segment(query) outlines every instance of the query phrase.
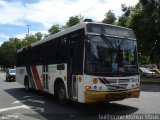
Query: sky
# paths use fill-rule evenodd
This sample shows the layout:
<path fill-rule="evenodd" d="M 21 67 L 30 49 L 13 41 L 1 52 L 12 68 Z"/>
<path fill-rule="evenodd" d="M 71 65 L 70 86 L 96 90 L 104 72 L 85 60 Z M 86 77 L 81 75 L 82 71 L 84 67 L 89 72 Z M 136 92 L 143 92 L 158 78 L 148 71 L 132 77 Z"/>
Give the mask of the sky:
<path fill-rule="evenodd" d="M 115 13 L 116 17 L 120 16 L 122 13 L 121 8 L 121 4 L 125 4 L 128 6 L 134 6 L 140 0 L 0 0 L 0 44 L 12 37 L 24 38 L 28 31 L 28 29 L 27 25 L 31 25 L 29 27 L 30 34 L 34 34 L 37 32 L 41 32 L 45 34 L 49 33 L 48 32 L 48 30 L 53 24 L 57 24 L 61 26 L 63 26 L 71 16 L 80 15 L 84 17 L 85 18 L 90 18 L 94 20 L 95 21 L 102 21 L 104 18 L 105 13 L 109 10 L 111 10 Z"/>

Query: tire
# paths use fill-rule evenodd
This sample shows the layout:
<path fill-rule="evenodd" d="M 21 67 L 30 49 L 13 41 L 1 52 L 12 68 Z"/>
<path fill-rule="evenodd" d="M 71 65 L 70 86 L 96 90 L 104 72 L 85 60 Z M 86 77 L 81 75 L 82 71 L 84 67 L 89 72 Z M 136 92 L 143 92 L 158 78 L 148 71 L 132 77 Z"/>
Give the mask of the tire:
<path fill-rule="evenodd" d="M 30 89 L 29 82 L 28 78 L 25 78 L 24 83 L 25 88 L 26 92 L 30 92 Z"/>
<path fill-rule="evenodd" d="M 59 103 L 64 105 L 67 104 L 67 100 L 65 87 L 63 83 L 59 83 L 57 87 L 56 94 L 57 99 Z"/>

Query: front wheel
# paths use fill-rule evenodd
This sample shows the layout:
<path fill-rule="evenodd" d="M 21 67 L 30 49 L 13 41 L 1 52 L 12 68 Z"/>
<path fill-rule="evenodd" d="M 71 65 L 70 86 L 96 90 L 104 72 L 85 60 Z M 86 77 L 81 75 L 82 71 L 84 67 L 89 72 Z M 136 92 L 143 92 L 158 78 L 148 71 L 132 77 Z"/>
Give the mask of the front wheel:
<path fill-rule="evenodd" d="M 56 94 L 58 102 L 61 104 L 66 104 L 67 103 L 66 92 L 65 87 L 63 83 L 59 83 L 57 89 L 57 96 Z"/>

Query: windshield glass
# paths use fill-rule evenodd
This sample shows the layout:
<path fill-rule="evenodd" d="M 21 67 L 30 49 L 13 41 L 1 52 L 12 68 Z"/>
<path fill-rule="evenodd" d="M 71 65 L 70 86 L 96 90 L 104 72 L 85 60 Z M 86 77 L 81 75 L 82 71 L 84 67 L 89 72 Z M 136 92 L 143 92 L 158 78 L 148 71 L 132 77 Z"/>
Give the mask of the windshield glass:
<path fill-rule="evenodd" d="M 10 69 L 10 73 L 16 73 L 15 69 L 11 70 Z"/>
<path fill-rule="evenodd" d="M 140 68 L 142 71 L 147 73 L 152 72 L 146 68 Z"/>
<path fill-rule="evenodd" d="M 131 40 L 131 39 L 117 37 L 96 35 L 88 35 L 88 39 L 86 41 L 86 55 L 85 72 L 89 74 L 94 74 L 113 73 L 135 73 L 133 74 L 138 73 L 137 55 L 136 42 L 135 40 Z"/>

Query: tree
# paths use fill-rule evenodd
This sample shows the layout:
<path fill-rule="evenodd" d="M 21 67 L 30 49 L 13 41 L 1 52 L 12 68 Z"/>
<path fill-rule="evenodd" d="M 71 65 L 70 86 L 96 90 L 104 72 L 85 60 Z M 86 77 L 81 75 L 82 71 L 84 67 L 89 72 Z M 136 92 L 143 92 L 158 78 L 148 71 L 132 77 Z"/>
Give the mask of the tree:
<path fill-rule="evenodd" d="M 35 33 L 35 34 L 37 41 L 41 40 L 43 38 L 43 34 L 40 32 L 39 32 Z"/>
<path fill-rule="evenodd" d="M 0 49 L 0 63 L 3 68 L 5 68 L 14 67 L 16 63 L 16 54 L 17 50 L 21 48 L 29 45 L 43 38 L 41 37 L 43 36 L 42 33 L 39 32 L 33 35 L 32 34 L 28 36 L 29 35 L 24 36 L 26 37 L 22 39 L 23 40 L 16 38 L 9 38 L 9 41 L 4 42 L 1 46 Z"/>
<path fill-rule="evenodd" d="M 24 36 L 26 37 L 22 39 L 22 47 L 24 47 L 30 45 L 35 42 L 38 41 L 37 37 L 38 36 L 34 35 L 30 34 L 32 35 L 27 36 L 29 35 Z"/>
<path fill-rule="evenodd" d="M 52 35 L 60 31 L 61 31 L 61 30 L 60 26 L 56 24 L 57 25 L 52 25 L 50 29 L 48 31 L 50 35 Z"/>
<path fill-rule="evenodd" d="M 73 16 L 69 17 L 69 19 L 66 23 L 66 25 L 60 27 L 58 24 L 54 25 L 53 24 L 49 30 L 48 29 L 49 35 L 45 34 L 44 37 L 49 37 L 47 36 L 52 35 L 56 33 L 61 31 L 62 30 L 77 24 L 84 19 L 83 18 L 80 14 L 79 16 Z"/>
<path fill-rule="evenodd" d="M 73 16 L 69 17 L 69 20 L 67 22 L 65 27 L 67 28 L 75 25 L 79 23 L 81 22 L 79 21 L 83 20 L 83 18 L 80 14 L 79 16 Z"/>
<path fill-rule="evenodd" d="M 160 20 L 160 8 L 159 3 L 154 2 L 152 3 L 151 3 L 146 6 L 147 5 L 143 6 L 142 4 L 138 3 L 133 10 L 127 21 L 127 26 L 133 29 L 134 30 L 138 40 L 138 44 L 139 52 L 142 53 L 142 56 L 148 56 L 152 57 L 153 56 L 157 56 L 156 61 L 156 62 L 159 67 L 159 63 L 160 61 L 158 59 L 160 56 Z M 155 0 L 151 0 L 153 1 Z M 152 60 L 151 58 L 150 60 Z"/>
<path fill-rule="evenodd" d="M 105 15 L 105 17 L 102 21 L 102 23 L 111 24 L 115 24 L 117 17 L 116 19 L 114 12 L 113 14 L 112 10 L 109 10 Z"/>
<path fill-rule="evenodd" d="M 123 4 L 121 5 L 123 14 L 118 18 L 117 26 L 118 24 L 118 26 L 127 27 L 126 23 L 127 23 L 128 18 L 130 15 L 133 9 L 134 8 L 130 6 L 128 7 L 125 5 L 127 4 Z"/>
<path fill-rule="evenodd" d="M 159 7 L 160 3 L 160 0 L 139 0 L 140 3 L 145 7 L 147 7 L 153 5 L 158 5 Z"/>
<path fill-rule="evenodd" d="M 148 4 L 148 0 L 139 0 L 140 2 L 140 4 L 141 2 L 143 6 L 149 5 Z"/>
<path fill-rule="evenodd" d="M 118 20 L 117 25 L 119 26 L 126 27 L 126 24 L 127 20 L 126 16 L 123 15 L 119 17 Z"/>
<path fill-rule="evenodd" d="M 4 68 L 14 67 L 15 66 L 16 56 L 15 58 L 17 50 L 21 48 L 22 46 L 21 40 L 17 38 L 9 38 L 9 41 L 4 42 L 1 46 L 0 49 L 1 66 Z"/>

